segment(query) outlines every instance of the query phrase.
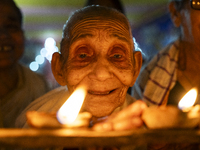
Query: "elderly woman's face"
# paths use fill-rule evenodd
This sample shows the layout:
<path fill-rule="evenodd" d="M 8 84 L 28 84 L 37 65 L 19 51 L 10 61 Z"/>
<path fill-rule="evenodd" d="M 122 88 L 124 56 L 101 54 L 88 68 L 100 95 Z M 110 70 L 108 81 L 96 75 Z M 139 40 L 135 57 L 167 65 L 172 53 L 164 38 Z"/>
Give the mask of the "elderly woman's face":
<path fill-rule="evenodd" d="M 80 21 L 72 31 L 73 38 L 72 36 L 73 41 L 71 45 L 69 50 L 69 54 L 68 58 L 63 67 L 63 79 L 66 83 L 70 92 L 71 92 L 79 85 L 86 85 L 88 89 L 88 93 L 84 102 L 84 108 L 93 114 L 93 116 L 99 117 L 104 116 L 109 114 L 116 108 L 120 106 L 124 103 L 127 90 L 134 83 L 136 76 L 134 72 L 135 71 L 133 59 L 133 46 L 132 39 L 128 30 L 119 25 L 120 22 L 113 20 L 102 20 L 95 19 L 91 20 L 84 20 L 84 23 Z M 141 60 L 141 55 L 139 54 L 137 58 Z"/>

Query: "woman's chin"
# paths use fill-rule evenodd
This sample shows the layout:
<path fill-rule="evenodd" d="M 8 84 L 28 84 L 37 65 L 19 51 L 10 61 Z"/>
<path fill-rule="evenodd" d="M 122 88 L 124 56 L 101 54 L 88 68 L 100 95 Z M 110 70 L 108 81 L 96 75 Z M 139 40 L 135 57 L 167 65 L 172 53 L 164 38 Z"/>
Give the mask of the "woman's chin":
<path fill-rule="evenodd" d="M 96 108 L 90 107 L 88 108 L 90 109 L 85 110 L 91 113 L 93 117 L 99 118 L 103 117 L 108 116 L 113 112 L 115 108 L 107 107 L 106 106 L 104 107 L 101 106 L 97 108 L 95 107 Z"/>

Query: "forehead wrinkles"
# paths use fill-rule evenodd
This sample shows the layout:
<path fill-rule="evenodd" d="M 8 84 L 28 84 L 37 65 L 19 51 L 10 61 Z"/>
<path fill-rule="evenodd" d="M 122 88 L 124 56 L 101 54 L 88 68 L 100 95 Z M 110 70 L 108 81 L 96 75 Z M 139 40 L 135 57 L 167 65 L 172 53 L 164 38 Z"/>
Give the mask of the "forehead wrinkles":
<path fill-rule="evenodd" d="M 87 36 L 87 35 L 92 36 L 91 33 L 93 30 L 94 29 L 103 30 L 107 30 L 111 31 L 110 35 L 115 36 L 124 40 L 128 42 L 130 42 L 129 41 L 131 37 L 130 33 L 129 26 L 124 23 L 120 22 L 119 20 L 113 19 L 106 19 L 106 20 L 95 18 L 89 18 L 85 19 L 84 19 L 75 24 L 70 33 L 69 39 L 71 39 L 70 43 L 72 44 L 73 42 L 82 37 Z"/>

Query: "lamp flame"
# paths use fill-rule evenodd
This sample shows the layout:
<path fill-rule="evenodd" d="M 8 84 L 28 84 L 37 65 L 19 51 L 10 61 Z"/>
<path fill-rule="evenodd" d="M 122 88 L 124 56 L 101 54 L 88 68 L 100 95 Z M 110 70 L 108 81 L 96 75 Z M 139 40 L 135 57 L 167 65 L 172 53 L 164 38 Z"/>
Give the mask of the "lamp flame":
<path fill-rule="evenodd" d="M 84 100 L 86 95 L 86 89 L 84 87 L 80 87 L 76 89 L 67 100 L 61 107 L 58 111 L 57 113 L 57 117 L 58 121 L 62 124 L 69 124 L 73 123 L 76 119 L 82 106 Z"/>
<path fill-rule="evenodd" d="M 180 100 L 178 105 L 179 109 L 184 110 L 185 110 L 193 106 L 196 100 L 197 96 L 197 89 L 196 88 L 192 88 L 189 92 L 187 92 L 181 100 Z"/>

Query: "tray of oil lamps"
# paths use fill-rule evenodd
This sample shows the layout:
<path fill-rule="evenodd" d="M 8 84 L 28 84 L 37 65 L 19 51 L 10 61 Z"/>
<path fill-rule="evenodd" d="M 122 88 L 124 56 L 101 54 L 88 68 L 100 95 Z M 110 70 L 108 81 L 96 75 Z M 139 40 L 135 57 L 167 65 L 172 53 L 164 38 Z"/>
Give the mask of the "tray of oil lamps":
<path fill-rule="evenodd" d="M 97 132 L 90 129 L 31 129 L 5 129 L 1 128 L 0 131 L 0 143 L 1 147 L 13 147 L 30 148 L 61 147 L 67 147 L 71 148 L 75 147 L 102 146 L 116 146 L 137 145 L 141 145 L 151 143 L 163 142 L 172 143 L 185 143 L 183 142 L 192 143 L 200 143 L 200 130 L 192 129 L 141 129 L 122 131 Z"/>

